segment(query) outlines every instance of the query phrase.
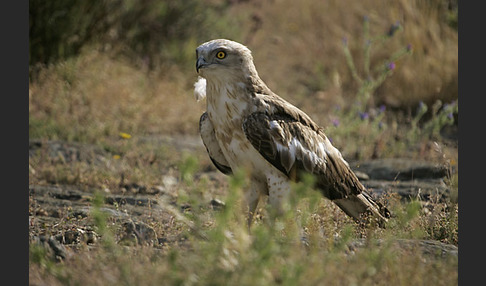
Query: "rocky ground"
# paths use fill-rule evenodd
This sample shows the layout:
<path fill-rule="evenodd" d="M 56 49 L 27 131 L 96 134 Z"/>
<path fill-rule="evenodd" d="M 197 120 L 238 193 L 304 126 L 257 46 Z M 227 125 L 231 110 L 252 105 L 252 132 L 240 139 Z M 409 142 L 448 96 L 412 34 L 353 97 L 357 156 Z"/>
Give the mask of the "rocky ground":
<path fill-rule="evenodd" d="M 170 189 L 178 186 L 178 178 L 168 175 L 163 178 L 163 185 L 152 187 L 132 183 L 121 186 L 124 192 L 107 192 L 74 185 L 46 184 L 29 184 L 29 232 L 30 242 L 44 245 L 59 260 L 71 255 L 73 249 L 80 245 L 96 246 L 100 237 L 93 226 L 94 222 L 92 217 L 94 193 L 101 191 L 104 200 L 99 210 L 109 218 L 109 222 L 123 226 L 117 236 L 120 242 L 150 245 L 161 248 L 168 244 L 184 243 L 185 236 L 177 227 L 177 223 L 186 219 L 177 215 L 192 207 L 187 204 L 178 205 Z M 457 194 L 452 192 L 444 180 L 452 170 L 440 165 L 428 162 L 405 159 L 384 159 L 349 163 L 362 181 L 376 197 L 395 192 L 404 200 L 419 199 L 424 205 L 457 198 Z M 40 150 L 52 156 L 62 156 L 67 163 L 74 161 L 85 161 L 91 164 L 101 163 L 108 157 L 102 149 L 89 145 L 56 141 L 42 141 L 30 140 L 29 152 L 31 156 Z M 397 244 L 405 248 L 411 245 L 419 245 L 423 251 L 442 256 L 447 255 L 457 256 L 458 250 L 456 246 L 435 241 L 419 240 L 397 240 Z M 162 140 L 164 144 L 170 144 L 182 149 L 194 152 L 206 152 L 198 138 L 186 139 L 182 141 L 168 138 Z M 224 202 L 213 198 L 204 203 L 215 211 L 224 206 Z M 225 177 L 211 169 L 206 171 L 208 176 Z M 350 245 L 350 249 L 364 245 L 362 241 L 357 240 Z"/>

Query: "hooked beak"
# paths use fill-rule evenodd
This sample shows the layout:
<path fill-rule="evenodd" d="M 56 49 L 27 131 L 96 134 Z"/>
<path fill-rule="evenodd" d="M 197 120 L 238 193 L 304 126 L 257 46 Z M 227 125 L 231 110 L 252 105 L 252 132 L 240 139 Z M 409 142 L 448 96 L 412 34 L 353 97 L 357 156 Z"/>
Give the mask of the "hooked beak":
<path fill-rule="evenodd" d="M 209 64 L 205 61 L 204 56 L 203 58 L 202 56 L 198 58 L 196 62 L 196 69 L 197 73 L 199 73 L 199 69 L 206 67 Z"/>

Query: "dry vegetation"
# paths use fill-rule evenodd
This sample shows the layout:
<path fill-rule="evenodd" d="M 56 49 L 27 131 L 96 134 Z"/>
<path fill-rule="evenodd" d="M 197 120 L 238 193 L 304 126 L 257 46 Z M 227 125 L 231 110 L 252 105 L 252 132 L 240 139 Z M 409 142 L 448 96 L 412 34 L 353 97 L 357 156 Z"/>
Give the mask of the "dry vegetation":
<path fill-rule="evenodd" d="M 246 182 L 238 176 L 229 179 L 216 173 L 203 148 L 184 148 L 194 142 L 200 145 L 197 132 L 199 116 L 205 108 L 204 103 L 195 101 L 192 88 L 197 76 L 194 70 L 194 49 L 200 43 L 213 38 L 223 37 L 243 42 L 251 49 L 261 76 L 273 91 L 300 107 L 326 129 L 334 143 L 348 160 L 393 157 L 422 158 L 442 164 L 451 169 L 451 176 L 446 182 L 453 192 L 458 193 L 457 116 L 457 11 L 447 6 L 450 1 L 376 1 L 309 1 L 201 1 L 206 6 L 187 0 L 187 15 L 165 34 L 163 44 L 144 39 L 152 49 L 139 50 L 121 34 L 125 25 L 114 25 L 109 36 L 101 41 L 91 41 L 73 55 L 45 64 L 32 64 L 29 88 L 29 138 L 43 141 L 58 140 L 102 150 L 103 165 L 84 160 L 72 161 L 40 151 L 29 155 L 29 185 L 74 186 L 91 194 L 89 204 L 93 210 L 87 218 L 77 218 L 68 210 L 61 211 L 60 222 L 49 224 L 36 219 L 42 212 L 34 198 L 29 197 L 30 236 L 53 235 L 75 227 L 95 229 L 101 239 L 93 245 L 83 243 L 71 247 L 69 259 L 58 261 L 35 243 L 30 244 L 29 278 L 33 285 L 119 285 L 327 285 L 457 285 L 457 258 L 435 258 L 422 253 L 416 248 L 406 249 L 394 246 L 397 239 L 425 239 L 458 245 L 458 201 L 404 202 L 391 195 L 387 200 L 397 217 L 387 229 L 361 229 L 330 202 L 317 196 L 310 185 L 298 184 L 294 187 L 300 191 L 294 210 L 275 224 L 267 224 L 264 205 L 249 236 L 246 230 L 239 205 L 239 192 Z M 176 182 L 170 190 L 170 202 L 159 201 L 166 208 L 163 218 L 146 214 L 138 218 L 154 229 L 158 238 L 175 238 L 156 245 L 135 246 L 121 242 L 123 228 L 120 222 L 99 212 L 104 204 L 96 202 L 101 194 L 125 194 L 124 184 L 135 183 L 149 188 L 164 185 L 165 178 L 175 178 Z M 368 21 L 370 38 L 386 36 L 391 26 L 399 21 L 400 29 L 382 43 L 372 42 L 368 60 L 375 80 L 386 73 L 386 79 L 372 93 L 373 105 L 355 105 L 362 85 L 354 79 L 346 61 L 343 38 L 347 43 L 358 74 L 366 75 L 366 39 L 364 25 Z M 138 29 L 163 29 L 149 24 L 157 21 L 155 1 L 146 1 Z M 384 69 L 392 55 L 411 44 L 412 49 L 394 62 L 393 70 Z M 207 202 L 214 198 L 225 201 L 226 207 L 216 212 Z M 361 238 L 368 247 L 352 250 L 348 245 Z M 131 1 L 120 1 L 126 11 L 137 9 Z M 177 1 L 161 1 L 171 7 L 180 8 Z M 183 33 L 178 33 L 192 18 L 195 22 Z M 305 233 L 307 244 L 300 240 Z M 191 15 L 191 9 L 201 14 Z"/>

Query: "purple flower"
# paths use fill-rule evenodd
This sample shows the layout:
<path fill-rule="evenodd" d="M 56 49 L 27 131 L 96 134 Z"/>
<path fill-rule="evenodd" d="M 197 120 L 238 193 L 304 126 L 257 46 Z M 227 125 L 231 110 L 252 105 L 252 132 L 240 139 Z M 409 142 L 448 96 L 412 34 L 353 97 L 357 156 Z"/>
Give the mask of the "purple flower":
<path fill-rule="evenodd" d="M 420 100 L 419 105 L 417 109 L 417 113 L 425 112 L 427 110 L 427 106 L 422 100 L 421 102 Z"/>
<path fill-rule="evenodd" d="M 379 113 L 381 113 L 385 112 L 386 108 L 387 107 L 383 104 L 381 105 L 380 105 L 379 109 Z"/>
<path fill-rule="evenodd" d="M 342 41 L 344 46 L 347 47 L 348 43 L 348 41 L 347 37 L 343 37 Z"/>
<path fill-rule="evenodd" d="M 387 66 L 388 70 L 394 70 L 396 66 L 397 65 L 393 62 L 389 62 Z"/>
<path fill-rule="evenodd" d="M 412 44 L 409 43 L 406 47 L 406 49 L 408 52 L 412 51 L 413 47 Z"/>
<path fill-rule="evenodd" d="M 339 126 L 340 122 L 339 119 L 332 119 L 332 123 L 335 127 Z"/>
<path fill-rule="evenodd" d="M 359 112 L 359 116 L 361 120 L 364 120 L 369 118 L 369 114 L 366 112 Z"/>
<path fill-rule="evenodd" d="M 447 116 L 449 119 L 453 119 L 453 113 L 451 112 L 450 113 L 449 112 Z"/>

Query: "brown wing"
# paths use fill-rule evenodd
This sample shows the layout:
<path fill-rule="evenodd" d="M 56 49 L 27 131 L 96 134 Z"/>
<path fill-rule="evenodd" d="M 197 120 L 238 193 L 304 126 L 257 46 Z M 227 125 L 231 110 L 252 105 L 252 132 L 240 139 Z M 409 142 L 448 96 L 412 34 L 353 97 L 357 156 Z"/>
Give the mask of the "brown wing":
<path fill-rule="evenodd" d="M 227 161 L 216 139 L 213 126 L 209 119 L 207 112 L 204 112 L 200 118 L 199 127 L 200 134 L 209 156 L 211 160 L 218 170 L 227 175 L 232 174 L 232 170 Z"/>
<path fill-rule="evenodd" d="M 316 186 L 321 189 L 324 195 L 333 200 L 347 197 L 348 195 L 361 193 L 361 185 L 357 180 L 355 176 L 337 149 L 333 147 L 321 129 L 316 130 L 292 118 L 278 115 L 272 115 L 257 112 L 248 116 L 244 122 L 243 127 L 247 138 L 266 160 L 289 177 L 299 180 L 304 172 L 316 175 L 317 180 Z"/>
<path fill-rule="evenodd" d="M 380 223 L 384 223 L 390 214 L 388 210 L 374 201 L 360 182 L 340 153 L 331 143 L 320 128 L 306 115 L 293 106 L 289 105 L 289 112 L 285 112 L 287 106 L 280 104 L 273 108 L 274 113 L 264 112 L 255 112 L 248 116 L 243 123 L 244 132 L 254 148 L 258 150 L 261 155 L 274 166 L 292 179 L 299 180 L 304 172 L 316 175 L 316 187 L 321 190 L 324 196 L 332 200 L 349 215 L 357 220 L 361 219 L 361 215 L 368 212 L 374 213 L 379 219 Z"/>

